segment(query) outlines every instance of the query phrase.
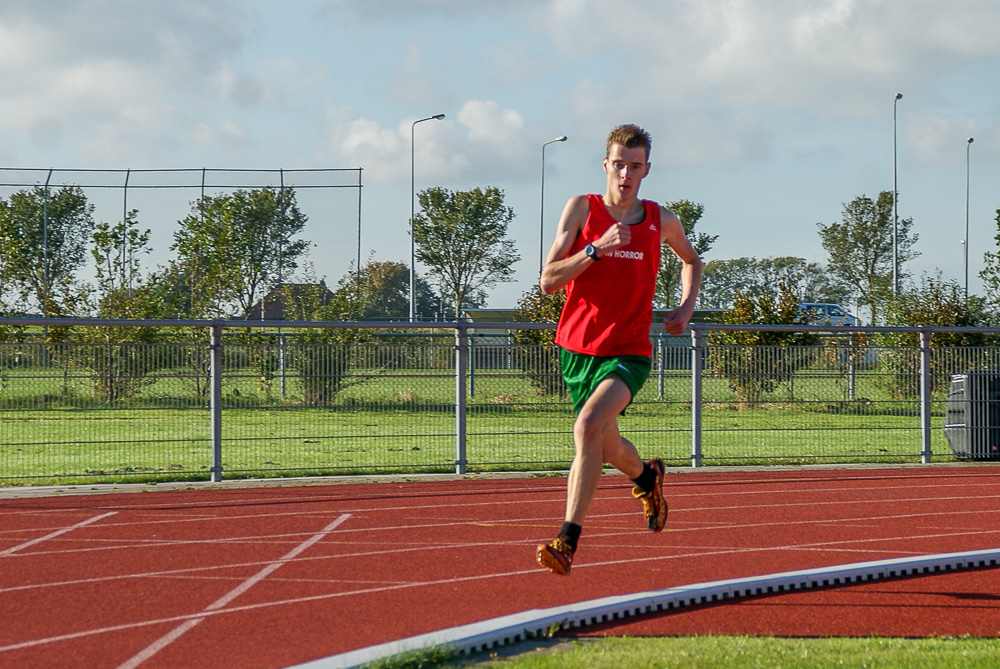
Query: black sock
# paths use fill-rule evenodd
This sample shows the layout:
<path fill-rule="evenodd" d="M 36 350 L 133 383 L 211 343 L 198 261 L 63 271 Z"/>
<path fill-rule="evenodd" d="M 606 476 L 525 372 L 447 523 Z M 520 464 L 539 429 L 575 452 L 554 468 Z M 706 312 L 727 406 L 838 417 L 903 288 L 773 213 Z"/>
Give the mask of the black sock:
<path fill-rule="evenodd" d="M 577 524 L 569 522 L 564 522 L 559 533 L 565 535 L 573 551 L 577 549 L 578 542 L 583 528 Z"/>
<path fill-rule="evenodd" d="M 656 471 L 647 461 L 643 466 L 643 471 L 637 478 L 632 479 L 636 486 L 645 492 L 648 493 L 654 490 L 656 483 Z"/>

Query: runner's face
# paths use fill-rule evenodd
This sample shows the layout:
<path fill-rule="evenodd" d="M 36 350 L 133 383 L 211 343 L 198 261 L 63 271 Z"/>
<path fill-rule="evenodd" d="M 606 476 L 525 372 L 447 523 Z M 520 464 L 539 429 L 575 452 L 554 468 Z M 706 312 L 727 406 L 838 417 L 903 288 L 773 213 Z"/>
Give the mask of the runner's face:
<path fill-rule="evenodd" d="M 645 149 L 641 147 L 627 148 L 619 144 L 613 144 L 604 161 L 604 168 L 608 176 L 608 187 L 610 192 L 617 193 L 622 197 L 636 197 L 638 192 L 641 181 L 648 173 L 650 165 L 646 158 Z"/>

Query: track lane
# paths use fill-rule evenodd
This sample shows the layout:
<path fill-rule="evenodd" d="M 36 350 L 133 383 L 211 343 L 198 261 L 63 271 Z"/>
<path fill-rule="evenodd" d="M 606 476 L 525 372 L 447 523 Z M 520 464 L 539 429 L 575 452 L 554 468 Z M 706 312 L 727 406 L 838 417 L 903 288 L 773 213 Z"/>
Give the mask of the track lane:
<path fill-rule="evenodd" d="M 571 578 L 559 578 L 535 567 L 532 547 L 557 528 L 565 497 L 564 479 L 526 479 L 332 485 L 327 487 L 211 490 L 0 500 L 0 551 L 87 513 L 116 515 L 13 553 L 0 561 L 0 616 L 15 623 L 0 628 L 0 664 L 78 658 L 88 666 L 119 666 L 188 620 L 203 620 L 137 666 L 154 667 L 209 662 L 216 666 L 246 666 L 251 661 L 280 666 L 532 608 L 546 608 L 594 598 L 703 581 L 918 554 L 989 548 L 1000 545 L 998 515 L 1000 474 L 991 468 L 955 467 L 930 470 L 691 472 L 667 476 L 672 518 L 664 534 L 649 533 L 623 479 L 612 476 L 602 482 Z M 206 608 L 314 534 L 319 519 L 350 513 L 353 519 L 309 546 L 217 610 Z"/>

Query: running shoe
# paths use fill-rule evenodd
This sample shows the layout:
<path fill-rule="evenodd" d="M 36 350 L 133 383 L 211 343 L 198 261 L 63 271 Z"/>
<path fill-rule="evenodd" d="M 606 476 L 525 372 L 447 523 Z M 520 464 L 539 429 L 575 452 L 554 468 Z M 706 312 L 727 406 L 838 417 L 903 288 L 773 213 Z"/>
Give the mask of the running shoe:
<path fill-rule="evenodd" d="M 648 461 L 656 472 L 656 479 L 654 489 L 648 493 L 637 486 L 633 487 L 632 493 L 633 497 L 641 501 L 648 528 L 656 533 L 662 531 L 666 523 L 668 512 L 668 505 L 662 493 L 662 488 L 665 471 L 665 467 L 661 459 L 654 458 Z"/>
<path fill-rule="evenodd" d="M 539 564 L 547 568 L 554 573 L 562 575 L 568 575 L 570 571 L 574 553 L 566 535 L 561 534 L 553 540 L 539 545 L 536 551 L 536 558 Z"/>

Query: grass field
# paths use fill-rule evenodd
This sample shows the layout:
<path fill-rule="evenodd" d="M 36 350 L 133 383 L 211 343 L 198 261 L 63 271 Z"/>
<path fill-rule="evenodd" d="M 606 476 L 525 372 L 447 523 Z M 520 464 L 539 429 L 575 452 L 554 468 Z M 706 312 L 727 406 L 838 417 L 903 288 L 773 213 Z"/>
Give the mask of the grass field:
<path fill-rule="evenodd" d="M 832 667 L 875 669 L 881 668 L 934 669 L 957 666 L 966 669 L 992 668 L 1000 666 L 1000 646 L 995 639 L 957 638 L 904 639 L 898 638 L 795 638 L 701 636 L 697 637 L 626 638 L 606 638 L 564 642 L 545 650 L 528 652 L 509 657 L 499 657 L 496 651 L 465 657 L 435 651 L 422 656 L 399 657 L 372 665 L 372 669 L 431 669 L 435 667 L 501 667 L 505 669 L 595 669 L 742 668 L 810 669 Z"/>
<path fill-rule="evenodd" d="M 306 406 L 302 380 L 240 368 L 227 371 L 222 388 L 222 466 L 227 477 L 406 472 L 455 472 L 458 455 L 455 380 L 452 369 L 356 371 L 345 377 L 338 393 L 321 406 Z M 133 397 L 101 402 L 94 393 L 94 378 L 87 370 L 23 367 L 0 372 L 0 483 L 78 483 L 205 479 L 212 465 L 211 416 L 203 379 L 178 368 L 149 375 Z M 705 376 L 701 416 L 703 465 L 729 465 L 920 461 L 920 417 L 917 402 L 895 400 L 880 389 L 877 372 L 858 373 L 850 393 L 844 377 L 828 371 L 806 370 L 750 406 L 738 403 L 726 380 Z M 477 370 L 466 379 L 465 450 L 468 472 L 566 469 L 572 458 L 572 410 L 566 397 L 540 395 L 517 370 Z M 647 455 L 658 455 L 674 466 L 691 465 L 692 435 L 691 378 L 686 370 L 655 372 L 620 423 L 625 434 Z M 940 429 L 945 398 L 935 398 L 931 443 L 935 461 L 953 459 Z"/>

